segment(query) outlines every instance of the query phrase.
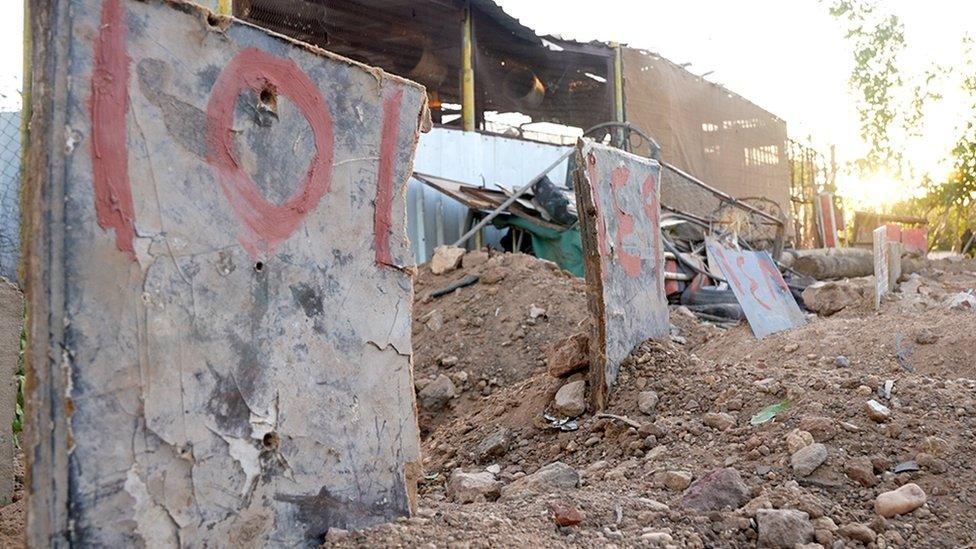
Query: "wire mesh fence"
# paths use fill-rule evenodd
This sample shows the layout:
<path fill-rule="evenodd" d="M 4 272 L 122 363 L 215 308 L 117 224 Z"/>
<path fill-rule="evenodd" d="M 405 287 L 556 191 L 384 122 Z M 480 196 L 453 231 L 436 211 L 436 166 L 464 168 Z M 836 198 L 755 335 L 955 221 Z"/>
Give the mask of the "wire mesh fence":
<path fill-rule="evenodd" d="M 20 255 L 20 204 L 22 148 L 21 143 L 21 111 L 0 111 L 0 276 L 12 281 L 17 281 L 17 267 Z"/>

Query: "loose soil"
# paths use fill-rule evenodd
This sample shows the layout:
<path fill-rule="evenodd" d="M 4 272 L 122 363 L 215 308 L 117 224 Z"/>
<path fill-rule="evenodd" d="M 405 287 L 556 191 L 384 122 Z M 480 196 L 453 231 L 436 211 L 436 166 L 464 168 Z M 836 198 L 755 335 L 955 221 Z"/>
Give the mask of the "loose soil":
<path fill-rule="evenodd" d="M 976 547 L 976 358 L 976 310 L 950 310 L 943 301 L 956 292 L 976 288 L 976 262 L 941 262 L 907 281 L 874 312 L 873 303 L 854 303 L 829 318 L 810 316 L 806 325 L 756 341 L 745 322 L 725 331 L 673 310 L 671 340 L 643 342 L 623 365 L 606 417 L 589 412 L 576 420 L 576 430 L 560 430 L 544 418 L 562 381 L 546 372 L 545 352 L 552 343 L 586 329 L 587 315 L 584 284 L 550 264 L 524 255 L 500 254 L 440 276 L 421 266 L 415 283 L 414 366 L 418 391 L 443 374 L 451 379 L 459 393 L 442 408 L 420 411 L 425 476 L 421 483 L 417 514 L 411 518 L 357 532 L 331 531 L 326 546 L 347 547 L 755 547 L 758 541 L 756 514 L 761 507 L 806 511 L 816 528 L 812 547 Z M 445 485 L 453 470 L 494 472 L 504 486 L 557 460 L 569 465 L 582 475 L 579 488 L 462 504 L 451 501 Z M 668 473 L 686 473 L 696 480 L 723 466 L 736 469 L 748 488 L 750 501 L 738 509 L 698 513 L 681 506 L 683 488 L 664 481 Z M 794 474 L 786 441 L 793 429 L 804 429 L 827 448 L 827 460 L 808 477 Z M 928 503 L 909 513 L 885 520 L 873 511 L 876 496 L 910 482 L 922 487 Z M 22 501 L 0 509 L 0 545 L 12 546 L 22 526 Z M 556 526 L 550 506 L 556 502 L 577 508 L 584 518 L 578 526 Z M 877 484 L 866 487 L 849 477 L 845 466 L 859 459 L 871 460 L 868 474 Z M 474 273 L 481 281 L 437 299 L 429 294 Z M 864 403 L 871 398 L 890 408 L 890 419 L 878 423 L 867 416 Z M 790 406 L 765 423 L 753 426 L 749 420 L 766 407 L 784 401 Z M 863 542 L 845 538 L 840 528 L 865 525 L 874 541 Z M 638 394 L 654 390 L 660 399 L 646 414 L 638 408 Z M 499 450 L 485 454 L 481 442 L 499 436 L 507 442 Z M 710 420 L 717 413 L 727 414 L 733 424 L 726 428 Z M 918 461 L 914 470 L 894 473 L 897 464 Z"/>
<path fill-rule="evenodd" d="M 571 547 L 594 546 L 752 547 L 757 545 L 756 509 L 765 508 L 805 510 L 817 527 L 814 547 L 964 547 L 976 544 L 976 473 L 973 468 L 976 415 L 976 311 L 947 309 L 945 297 L 976 286 L 976 262 L 939 263 L 886 299 L 877 313 L 866 299 L 826 318 L 809 315 L 807 325 L 757 341 L 745 323 L 724 331 L 672 310 L 672 342 L 644 342 L 624 365 L 607 412 L 627 420 L 584 414 L 575 431 L 560 431 L 543 418 L 563 381 L 549 377 L 544 367 L 545 344 L 576 331 L 586 319 L 584 289 L 579 281 L 533 284 L 557 276 L 550 264 L 504 255 L 495 261 L 519 264 L 519 285 L 513 279 L 491 291 L 479 284 L 461 291 L 467 293 L 417 305 L 417 319 L 437 305 L 459 319 L 496 309 L 521 311 L 504 330 L 482 329 L 470 340 L 462 329 L 451 339 L 429 336 L 423 323 L 414 327 L 418 378 L 436 376 L 438 354 L 451 353 L 464 365 L 470 379 L 497 378 L 501 382 L 485 393 L 471 387 L 425 425 L 423 484 L 416 516 L 360 532 L 331 534 L 327 546 Z M 581 486 L 573 491 L 463 504 L 450 502 L 445 483 L 455 468 L 471 472 L 498 467 L 497 478 L 505 485 L 557 460 L 581 472 Z M 682 492 L 663 485 L 665 472 L 682 471 L 697 479 L 722 466 L 738 470 L 754 498 L 740 509 L 699 514 L 681 507 Z M 792 470 L 785 436 L 796 428 L 806 429 L 829 450 L 826 462 L 805 478 Z M 874 512 L 875 496 L 910 482 L 918 484 L 929 496 L 926 505 L 910 513 L 886 520 Z M 544 336 L 510 345 L 515 318 L 524 318 L 531 303 L 556 303 L 571 322 L 556 324 L 551 314 Z M 864 487 L 846 474 L 844 465 L 857 458 L 871 459 L 876 486 Z M 575 506 L 585 517 L 579 526 L 559 527 L 554 522 L 550 504 L 557 501 Z M 421 271 L 417 294 L 466 275 L 463 270 L 439 277 Z M 749 420 L 764 407 L 785 401 L 791 406 L 766 423 L 754 427 Z M 867 544 L 844 537 L 838 528 L 854 524 L 867 526 L 876 540 Z M 864 403 L 873 398 L 891 409 L 891 419 L 878 424 L 867 416 Z M 478 444 L 499 434 L 511 441 L 500 455 L 481 455 Z M 650 416 L 638 410 L 637 394 L 653 389 L 660 400 Z M 705 425 L 705 413 L 729 413 L 735 425 L 723 430 Z M 899 463 L 918 460 L 926 464 L 914 471 L 893 473 Z M 890 396 L 884 397 L 885 382 L 891 382 Z"/>

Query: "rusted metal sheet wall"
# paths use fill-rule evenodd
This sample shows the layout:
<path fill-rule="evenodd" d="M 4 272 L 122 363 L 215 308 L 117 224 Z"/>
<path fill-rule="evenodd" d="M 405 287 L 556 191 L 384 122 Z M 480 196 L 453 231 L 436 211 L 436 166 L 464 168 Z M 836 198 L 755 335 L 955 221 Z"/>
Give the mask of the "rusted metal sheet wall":
<path fill-rule="evenodd" d="M 599 409 L 605 406 L 608 393 L 616 381 L 621 363 L 639 343 L 649 338 L 666 337 L 669 333 L 668 305 L 664 291 L 664 258 L 660 230 L 660 167 L 658 162 L 586 140 L 581 140 L 577 149 L 576 193 L 584 257 L 588 305 L 594 320 L 591 354 L 590 390 L 593 403 Z"/>
<path fill-rule="evenodd" d="M 36 119 L 32 125 L 28 212 L 28 293 L 31 303 L 29 482 L 28 530 L 31 546 L 297 546 L 317 544 L 330 527 L 357 528 L 409 513 L 419 466 L 419 446 L 412 381 L 410 329 L 412 296 L 404 200 L 425 99 L 420 86 L 174 0 L 55 1 L 33 8 Z"/>
<path fill-rule="evenodd" d="M 712 237 L 706 237 L 706 243 L 710 265 L 715 265 L 727 280 L 743 311 L 755 336 L 760 339 L 770 334 L 802 325 L 806 320 L 790 290 L 768 252 L 745 251 L 726 247 Z"/>
<path fill-rule="evenodd" d="M 787 129 L 784 121 L 729 90 L 710 82 L 655 54 L 643 50 L 622 48 L 626 120 L 656 138 L 661 146 L 662 160 L 737 198 L 766 198 L 778 205 L 779 213 L 788 216 L 790 211 L 790 171 L 786 155 Z M 664 182 L 665 204 L 702 216 L 708 216 L 715 208 L 714 198 L 699 202 L 695 192 L 687 193 L 683 189 L 689 186 L 679 178 L 667 177 Z M 642 145 L 637 152 L 647 155 L 647 147 Z"/>
<path fill-rule="evenodd" d="M 455 128 L 436 127 L 420 137 L 415 160 L 415 168 L 418 172 L 494 189 L 514 190 L 523 185 L 567 151 L 569 147 L 529 141 L 524 139 L 474 132 L 465 132 Z M 454 242 L 465 232 L 464 222 L 468 210 L 464 205 L 425 186 L 417 180 L 411 180 L 408 198 L 409 235 L 415 259 L 418 264 L 428 261 L 437 246 Z M 483 229 L 484 244 L 499 248 L 504 232 L 489 225 Z M 550 179 L 559 186 L 572 184 L 567 179 L 567 162 L 563 162 L 549 173 Z"/>

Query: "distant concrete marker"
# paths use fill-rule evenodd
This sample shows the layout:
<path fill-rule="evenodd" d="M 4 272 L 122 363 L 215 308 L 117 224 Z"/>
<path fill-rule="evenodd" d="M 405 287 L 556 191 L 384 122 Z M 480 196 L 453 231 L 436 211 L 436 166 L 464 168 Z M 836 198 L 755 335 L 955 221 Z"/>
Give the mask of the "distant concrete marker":
<path fill-rule="evenodd" d="M 649 338 L 666 338 L 669 333 L 669 313 L 664 288 L 664 255 L 660 229 L 660 166 L 657 162 L 583 139 L 577 146 L 577 163 L 575 183 L 583 249 L 588 305 L 595 322 L 591 346 L 591 364 L 590 383 L 591 399 L 598 410 L 605 407 L 609 391 L 615 383 L 621 363 L 639 343 Z"/>
<path fill-rule="evenodd" d="M 875 286 L 875 309 L 879 311 L 882 297 L 890 291 L 891 285 L 889 269 L 890 265 L 888 257 L 889 251 L 887 244 L 888 227 L 882 226 L 875 229 L 872 234 L 873 242 L 873 254 Z"/>
<path fill-rule="evenodd" d="M 317 546 L 329 528 L 357 529 L 410 513 L 421 468 L 411 363 L 412 260 L 406 237 L 405 195 L 426 97 L 421 86 L 177 1 L 56 0 L 32 6 L 36 86 L 29 175 L 27 276 L 31 316 L 27 521 L 30 546 L 229 546 Z"/>

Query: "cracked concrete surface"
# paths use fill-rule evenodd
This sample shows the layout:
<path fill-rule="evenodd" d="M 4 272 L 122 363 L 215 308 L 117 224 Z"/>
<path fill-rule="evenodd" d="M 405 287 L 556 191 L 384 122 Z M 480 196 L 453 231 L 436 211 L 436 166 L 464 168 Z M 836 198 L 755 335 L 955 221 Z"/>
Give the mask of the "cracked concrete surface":
<path fill-rule="evenodd" d="M 122 0 L 130 81 L 125 131 L 134 216 L 133 254 L 121 253 L 112 230 L 99 227 L 94 209 L 89 86 L 71 86 L 61 107 L 79 142 L 64 154 L 61 190 L 43 199 L 64 204 L 64 233 L 34 246 L 37 257 L 63 266 L 68 283 L 48 290 L 59 294 L 64 334 L 43 343 L 64 353 L 65 376 L 47 378 L 33 396 L 52 410 L 66 407 L 67 444 L 36 434 L 30 444 L 55 461 L 33 464 L 57 468 L 56 460 L 65 459 L 70 483 L 33 481 L 28 489 L 65 502 L 64 523 L 28 518 L 31 541 L 44 546 L 61 534 L 72 544 L 172 546 L 222 544 L 241 546 L 316 545 L 330 527 L 359 528 L 409 513 L 420 463 L 412 379 L 410 328 L 412 296 L 404 201 L 425 97 L 422 88 L 237 23 L 215 31 L 196 8 L 176 2 Z M 333 169 L 328 190 L 287 239 L 263 251 L 242 243 L 243 222 L 221 189 L 207 155 L 204 119 L 215 81 L 237 53 L 252 46 L 295 65 L 315 83 L 331 115 Z M 286 93 L 277 98 L 276 117 L 255 123 L 250 90 L 243 90 L 234 104 L 234 143 L 262 195 L 276 204 L 299 192 L 315 148 L 297 138 L 310 124 Z M 378 265 L 374 229 L 384 102 L 391 89 L 402 90 L 394 143 L 390 250 L 394 265 Z M 78 41 L 59 65 L 71 68 L 64 77 L 83 84 L 92 80 L 92 39 L 105 29 L 99 18 L 103 0 L 75 6 L 62 32 Z"/>

